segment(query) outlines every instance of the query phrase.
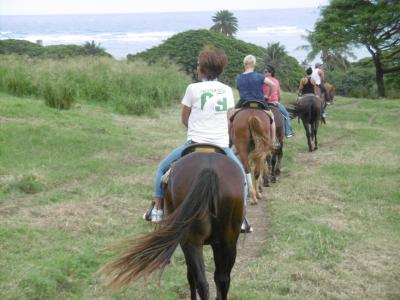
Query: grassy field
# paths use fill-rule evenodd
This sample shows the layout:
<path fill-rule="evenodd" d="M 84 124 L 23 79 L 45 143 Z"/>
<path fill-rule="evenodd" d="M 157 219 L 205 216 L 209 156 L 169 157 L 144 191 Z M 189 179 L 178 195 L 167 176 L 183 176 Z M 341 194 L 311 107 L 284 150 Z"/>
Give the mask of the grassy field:
<path fill-rule="evenodd" d="M 140 218 L 152 195 L 152 178 L 159 160 L 185 138 L 178 105 L 150 116 L 126 116 L 115 113 L 112 107 L 79 103 L 66 112 L 52 109 L 39 100 L 0 94 L 0 299 L 174 299 L 187 297 L 186 266 L 180 249 L 158 282 L 158 276 L 150 278 L 146 287 L 143 280 L 127 290 L 111 294 L 104 294 L 94 273 L 111 255 L 108 247 L 125 238 L 134 236 L 153 229 Z M 230 290 L 230 299 L 400 299 L 400 142 L 397 125 L 400 100 L 364 100 L 338 97 L 335 104 L 328 109 L 328 124 L 320 129 L 320 150 L 308 154 L 303 129 L 294 121 L 296 136 L 285 144 L 284 168 L 281 181 L 264 192 L 268 201 L 264 214 L 268 226 L 260 252 L 246 267 L 235 271 Z M 207 256 L 207 269 L 212 269 L 212 260 Z M 289 101 L 293 96 L 285 93 L 285 100 Z"/>

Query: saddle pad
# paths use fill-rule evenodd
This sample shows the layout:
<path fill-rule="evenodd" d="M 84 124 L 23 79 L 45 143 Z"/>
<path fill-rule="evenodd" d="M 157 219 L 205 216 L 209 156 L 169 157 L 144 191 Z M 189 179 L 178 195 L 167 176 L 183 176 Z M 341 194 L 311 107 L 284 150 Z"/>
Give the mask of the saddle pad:
<path fill-rule="evenodd" d="M 202 143 L 195 143 L 186 147 L 182 152 L 182 156 L 186 155 L 193 152 L 210 153 L 216 153 L 225 154 L 225 151 L 220 147 L 212 144 Z"/>

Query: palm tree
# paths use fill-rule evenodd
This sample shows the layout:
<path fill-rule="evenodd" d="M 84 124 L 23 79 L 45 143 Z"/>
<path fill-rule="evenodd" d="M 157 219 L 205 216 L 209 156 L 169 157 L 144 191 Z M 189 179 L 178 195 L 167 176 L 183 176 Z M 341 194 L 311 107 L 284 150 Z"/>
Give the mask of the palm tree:
<path fill-rule="evenodd" d="M 93 39 L 91 42 L 87 41 L 83 46 L 84 50 L 86 55 L 92 55 L 97 56 L 95 55 L 102 56 L 110 56 L 101 45 L 100 43 L 96 44 L 96 43 Z"/>
<path fill-rule="evenodd" d="M 269 64 L 271 65 L 278 70 L 279 69 L 281 69 L 281 67 L 285 62 L 286 56 L 287 58 L 287 53 L 284 46 L 278 42 L 276 43 L 268 43 L 265 54 L 264 59 L 264 63 L 265 65 Z"/>
<path fill-rule="evenodd" d="M 306 59 L 304 63 L 308 65 L 312 61 L 320 54 L 320 58 L 327 69 L 332 70 L 337 69 L 342 70 L 346 70 L 350 67 L 350 63 L 347 57 L 354 59 L 355 58 L 354 54 L 350 51 L 342 50 L 333 50 L 329 48 L 329 46 L 318 40 L 318 38 L 314 32 L 308 31 L 308 35 L 304 35 L 301 37 L 308 42 L 308 45 L 303 45 L 296 48 L 297 49 L 309 51 L 307 55 Z"/>
<path fill-rule="evenodd" d="M 212 17 L 212 22 L 213 20 L 214 24 L 210 29 L 212 31 L 221 32 L 228 36 L 232 36 L 237 32 L 238 28 L 238 22 L 237 18 L 233 15 L 233 13 L 227 10 L 222 10 L 215 13 L 217 14 Z"/>

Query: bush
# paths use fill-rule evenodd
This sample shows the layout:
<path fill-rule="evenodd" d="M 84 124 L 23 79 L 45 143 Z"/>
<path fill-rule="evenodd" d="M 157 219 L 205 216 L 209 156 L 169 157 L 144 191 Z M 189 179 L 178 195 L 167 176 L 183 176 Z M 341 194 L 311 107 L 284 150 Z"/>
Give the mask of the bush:
<path fill-rule="evenodd" d="M 81 56 L 96 56 L 113 57 L 98 45 L 96 45 L 94 41 L 90 42 L 86 42 L 83 46 L 77 45 L 56 45 L 42 46 L 28 41 L 22 40 L 8 39 L 6 40 L 0 40 L 0 54 L 14 54 L 23 55 L 31 57 L 36 57 L 57 59 Z"/>
<path fill-rule="evenodd" d="M 365 68 L 356 66 L 358 67 L 353 67 L 346 71 L 333 71 L 327 73 L 327 81 L 335 84 L 335 90 L 336 94 L 344 96 L 348 96 L 358 98 L 370 98 L 377 97 L 377 91 L 375 79 L 375 73 L 373 68 Z"/>
<path fill-rule="evenodd" d="M 224 49 L 228 57 L 228 64 L 225 69 L 219 80 L 235 87 L 237 75 L 243 72 L 243 58 L 250 53 L 257 57 L 257 68 L 261 73 L 264 69 L 264 65 L 263 60 L 266 53 L 266 49 L 262 47 L 233 38 L 220 33 L 214 32 L 207 30 L 191 30 L 174 35 L 162 44 L 135 55 L 127 55 L 128 61 L 134 61 L 138 59 L 142 59 L 151 63 L 157 62 L 161 59 L 171 60 L 179 64 L 188 75 L 191 76 L 192 80 L 196 80 L 197 58 L 202 49 L 206 46 L 212 46 Z M 302 75 L 299 76 L 299 70 L 303 73 L 300 66 L 295 59 L 287 55 L 286 63 L 285 67 L 290 74 L 286 74 L 281 79 L 283 82 L 282 87 L 286 90 L 295 90 Z"/>
<path fill-rule="evenodd" d="M 70 108 L 75 101 L 75 96 L 76 92 L 71 84 L 67 84 L 60 80 L 56 80 L 53 82 L 47 82 L 44 86 L 43 95 L 47 106 L 61 110 L 66 110 Z"/>
<path fill-rule="evenodd" d="M 75 100 L 82 100 L 97 103 L 102 102 L 113 106 L 117 111 L 132 114 L 140 114 L 149 113 L 155 108 L 176 103 L 183 95 L 186 87 L 191 80 L 174 64 L 165 61 L 161 64 L 154 64 L 150 66 L 146 63 L 138 61 L 131 63 L 124 61 L 116 61 L 111 58 L 97 57 L 82 57 L 59 60 L 31 58 L 13 55 L 0 57 L 0 90 L 19 96 L 30 95 L 44 98 L 48 106 L 60 109 L 69 109 Z"/>
<path fill-rule="evenodd" d="M 9 184 L 6 190 L 9 192 L 13 190 L 14 190 L 27 194 L 34 194 L 39 192 L 43 190 L 43 184 L 39 182 L 38 178 L 36 176 L 32 175 L 26 175 L 24 176 L 18 180 Z"/>

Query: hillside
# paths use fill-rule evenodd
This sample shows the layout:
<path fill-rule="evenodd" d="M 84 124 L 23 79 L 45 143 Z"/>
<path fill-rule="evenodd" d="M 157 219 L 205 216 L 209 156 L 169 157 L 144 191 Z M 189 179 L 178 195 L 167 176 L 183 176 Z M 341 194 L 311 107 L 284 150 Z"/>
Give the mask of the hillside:
<path fill-rule="evenodd" d="M 266 50 L 265 48 L 230 37 L 223 34 L 206 30 L 190 30 L 175 35 L 168 39 L 160 45 L 143 52 L 133 55 L 128 55 L 128 60 L 143 59 L 152 63 L 164 58 L 177 62 L 193 79 L 196 79 L 197 57 L 201 50 L 206 46 L 212 46 L 224 49 L 228 57 L 228 64 L 223 73 L 220 80 L 227 83 L 232 86 L 236 86 L 236 79 L 237 75 L 243 72 L 243 60 L 246 55 L 253 54 L 257 59 L 257 70 L 262 72 L 268 62 L 264 61 Z M 286 54 L 282 59 L 282 68 L 277 70 L 277 76 L 280 80 L 283 89 L 287 91 L 293 91 L 298 87 L 298 83 L 304 74 L 303 70 L 294 58 Z"/>
<path fill-rule="evenodd" d="M 91 42 L 87 42 L 83 45 L 54 45 L 44 46 L 37 44 L 24 40 L 8 39 L 0 40 L 0 54 L 6 55 L 15 54 L 22 55 L 30 57 L 58 59 L 82 56 L 90 56 L 113 57 L 93 41 Z"/>
<path fill-rule="evenodd" d="M 104 249 L 127 237 L 135 237 L 154 228 L 142 220 L 142 214 L 151 200 L 153 176 L 159 161 L 172 149 L 184 140 L 185 132 L 180 122 L 179 105 L 157 110 L 153 117 L 115 114 L 110 107 L 84 103 L 75 104 L 69 111 L 54 110 L 44 105 L 43 101 L 0 94 L 0 266 L 0 293 L 4 299 L 186 299 L 188 294 L 183 254 L 178 250 L 161 278 L 161 288 L 157 287 L 157 277 L 151 277 L 146 287 L 141 280 L 129 289 L 109 295 L 102 293 L 95 272 L 111 255 Z M 278 183 L 264 191 L 264 198 L 259 206 L 249 206 L 249 215 L 255 229 L 255 233 L 240 238 L 237 261 L 233 271 L 230 293 L 230 299 L 396 299 L 400 297 L 398 286 L 400 257 L 399 189 L 400 147 L 397 130 L 397 113 L 400 109 L 400 101 L 381 100 L 378 111 L 375 100 L 337 97 L 335 104 L 329 108 L 328 124 L 321 127 L 319 133 L 320 149 L 314 153 L 308 153 L 302 125 L 293 121 L 296 137 L 285 142 L 282 177 Z M 206 271 L 213 272 L 213 262 L 206 246 Z M 292 101 L 295 95 L 284 93 L 284 102 Z"/>

